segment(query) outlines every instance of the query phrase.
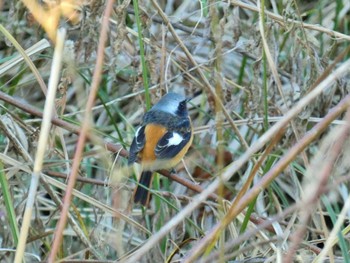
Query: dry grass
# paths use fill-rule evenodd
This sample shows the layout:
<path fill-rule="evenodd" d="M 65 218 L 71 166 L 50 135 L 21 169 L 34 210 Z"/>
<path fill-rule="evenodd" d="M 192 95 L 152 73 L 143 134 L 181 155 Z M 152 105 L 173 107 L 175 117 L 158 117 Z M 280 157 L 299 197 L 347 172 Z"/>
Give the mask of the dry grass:
<path fill-rule="evenodd" d="M 349 262 L 349 183 L 350 63 L 350 6 L 347 0 L 327 1 L 205 1 L 92 1 L 61 0 L 57 1 L 43 1 L 3 2 L 1 7 L 0 42 L 0 130 L 0 184 L 0 262 L 7 262 L 55 262 L 324 262 Z M 144 112 L 168 90 L 193 96 L 189 110 L 196 130 L 193 145 L 175 174 L 164 171 L 154 179 L 150 208 L 145 208 L 132 204 L 131 197 L 139 171 L 126 167 L 127 152 L 135 130 Z M 59 51 L 60 37 L 56 36 L 58 24 L 67 30 L 63 53 Z M 59 81 L 55 100 L 49 101 L 50 96 L 58 75 Z M 47 112 L 54 107 L 52 118 Z"/>

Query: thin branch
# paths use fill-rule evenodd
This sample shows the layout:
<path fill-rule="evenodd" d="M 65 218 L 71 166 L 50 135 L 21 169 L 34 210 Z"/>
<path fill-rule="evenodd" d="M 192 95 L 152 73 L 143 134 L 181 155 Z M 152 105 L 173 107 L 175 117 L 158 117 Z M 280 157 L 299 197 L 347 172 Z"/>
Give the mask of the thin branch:
<path fill-rule="evenodd" d="M 21 99 L 12 97 L 0 91 L 0 100 L 4 101 L 34 116 L 42 118 L 43 113 L 39 110 L 25 102 Z M 166 170 L 156 171 L 174 181 L 179 183 L 192 190 L 198 193 L 202 192 L 203 188 L 199 185 L 193 183 L 189 180 L 183 178 Z M 77 135 L 79 135 L 81 130 L 80 126 L 77 126 L 55 117 L 51 119 L 52 124 L 72 132 Z M 110 142 L 101 142 L 101 145 L 105 145 L 107 150 L 114 153 L 118 152 L 119 155 L 123 157 L 128 157 L 128 151 L 124 150 L 121 145 L 114 144 Z M 92 140 L 92 134 L 87 134 L 87 139 Z M 213 199 L 217 199 L 217 197 L 214 193 L 210 197 Z M 94 137 L 94 141 L 96 142 L 97 137 Z"/>
<path fill-rule="evenodd" d="M 239 200 L 233 205 L 225 217 L 215 226 L 208 233 L 188 254 L 189 255 L 184 262 L 189 262 L 198 256 L 211 241 L 215 240 L 216 235 L 232 221 L 252 200 L 275 179 L 305 148 L 323 132 L 336 117 L 347 109 L 350 105 L 350 95 L 348 95 L 326 115 L 322 122 L 319 123 L 312 129 L 279 160 L 259 182 L 255 185 Z"/>
<path fill-rule="evenodd" d="M 336 140 L 332 139 L 331 145 L 328 150 L 328 145 L 326 145 L 327 149 L 327 155 L 322 155 L 322 164 L 317 164 L 319 169 L 311 169 L 311 171 L 315 173 L 308 176 L 312 178 L 312 182 L 308 186 L 303 198 L 303 209 L 300 210 L 300 225 L 292 236 L 292 241 L 288 251 L 284 258 L 285 262 L 293 262 L 296 251 L 302 240 L 305 234 L 305 231 L 316 203 L 318 202 L 323 189 L 325 187 L 333 169 L 335 169 L 334 165 L 344 146 L 346 141 L 349 137 L 350 133 L 349 125 L 350 121 L 350 112 L 348 109 L 345 119 L 347 121 L 347 125 L 339 127 L 340 131 L 336 134 Z M 337 224 L 338 229 L 334 226 L 332 233 L 332 238 L 327 240 L 327 246 L 323 249 L 321 258 L 324 257 L 331 246 L 331 242 L 337 234 L 340 228 L 340 224 Z M 349 198 L 346 203 L 347 207 L 349 204 Z M 334 134 L 330 135 L 333 139 Z M 323 262 L 321 260 L 316 262 Z"/>
<path fill-rule="evenodd" d="M 92 81 L 91 88 L 86 106 L 86 110 L 81 130 L 77 144 L 77 146 L 67 187 L 66 193 L 64 198 L 61 215 L 57 225 L 51 250 L 48 258 L 48 262 L 54 262 L 62 241 L 63 236 L 63 232 L 65 228 L 69 209 L 72 197 L 72 192 L 76 181 L 82 157 L 83 150 L 85 146 L 85 142 L 91 126 L 91 112 L 99 87 L 104 59 L 104 50 L 107 39 L 108 25 L 109 18 L 113 9 L 114 0 L 107 0 L 105 11 L 103 15 L 97 55 L 97 59 Z"/>
<path fill-rule="evenodd" d="M 45 102 L 43 118 L 34 163 L 30 187 L 20 234 L 19 241 L 16 251 L 15 260 L 14 262 L 21 263 L 23 260 L 26 243 L 32 217 L 32 213 L 35 200 L 41 172 L 42 168 L 48 140 L 50 133 L 51 123 L 51 119 L 55 111 L 55 100 L 61 67 L 63 49 L 66 33 L 66 29 L 59 29 L 57 32 L 57 41 L 55 49 L 51 71 L 47 96 Z"/>
<path fill-rule="evenodd" d="M 293 23 L 293 24 L 301 26 L 307 29 L 308 29 L 321 32 L 333 37 L 341 39 L 350 41 L 350 36 L 318 25 L 310 24 L 295 20 L 288 18 L 287 19 L 279 15 L 273 13 L 269 11 L 265 11 L 265 13 L 269 18 L 274 20 L 285 26 L 286 23 Z M 238 6 L 242 8 L 250 10 L 258 13 L 260 11 L 258 7 L 250 4 L 235 0 L 229 0 L 228 2 L 233 5 Z"/>

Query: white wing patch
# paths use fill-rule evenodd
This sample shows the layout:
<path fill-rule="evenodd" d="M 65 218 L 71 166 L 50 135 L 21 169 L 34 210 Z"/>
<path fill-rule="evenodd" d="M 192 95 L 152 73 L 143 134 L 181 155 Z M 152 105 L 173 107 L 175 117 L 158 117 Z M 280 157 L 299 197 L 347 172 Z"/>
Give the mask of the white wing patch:
<path fill-rule="evenodd" d="M 173 145 L 179 145 L 184 139 L 179 133 L 173 132 L 173 136 L 172 137 L 168 139 L 168 146 Z"/>
<path fill-rule="evenodd" d="M 183 134 L 173 131 L 169 131 L 159 140 L 155 149 L 155 154 L 158 159 L 163 160 L 170 159 L 176 156 L 177 156 L 190 140 L 191 138 L 191 132 L 188 132 Z"/>

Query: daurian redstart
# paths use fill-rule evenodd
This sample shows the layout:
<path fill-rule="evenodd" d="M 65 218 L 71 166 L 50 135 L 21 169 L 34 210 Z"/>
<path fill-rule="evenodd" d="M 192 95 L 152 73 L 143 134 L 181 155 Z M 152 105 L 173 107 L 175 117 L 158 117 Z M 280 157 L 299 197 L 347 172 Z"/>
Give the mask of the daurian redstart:
<path fill-rule="evenodd" d="M 138 202 L 147 207 L 149 200 L 149 193 L 148 189 L 151 184 L 153 171 L 172 168 L 181 161 L 192 143 L 193 135 L 191 122 L 186 105 L 189 99 L 179 94 L 171 92 L 162 97 L 159 102 L 152 107 L 149 111 L 145 113 L 141 126 L 137 130 L 134 138 L 130 147 L 128 164 L 130 165 L 139 160 L 142 167 L 142 173 L 137 187 L 134 193 L 134 203 Z"/>

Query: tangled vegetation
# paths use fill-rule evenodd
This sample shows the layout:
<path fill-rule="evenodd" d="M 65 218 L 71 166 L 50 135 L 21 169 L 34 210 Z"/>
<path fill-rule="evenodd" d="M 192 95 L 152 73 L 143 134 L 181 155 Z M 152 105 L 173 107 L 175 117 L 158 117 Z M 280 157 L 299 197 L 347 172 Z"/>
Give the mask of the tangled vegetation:
<path fill-rule="evenodd" d="M 269 1 L 176 1 L 137 0 L 111 1 L 48 0 L 0 1 L 0 112 L 0 183 L 0 262 L 120 262 L 325 262 L 349 262 L 349 218 L 350 94 L 350 5 L 348 0 L 324 1 L 273 0 Z M 131 141 L 145 111 L 169 90 L 192 98 L 189 108 L 195 135 L 191 148 L 175 172 L 161 171 L 155 176 L 152 187 L 152 198 L 148 208 L 132 203 L 132 196 L 140 171 L 139 166 L 127 167 L 127 156 Z"/>

